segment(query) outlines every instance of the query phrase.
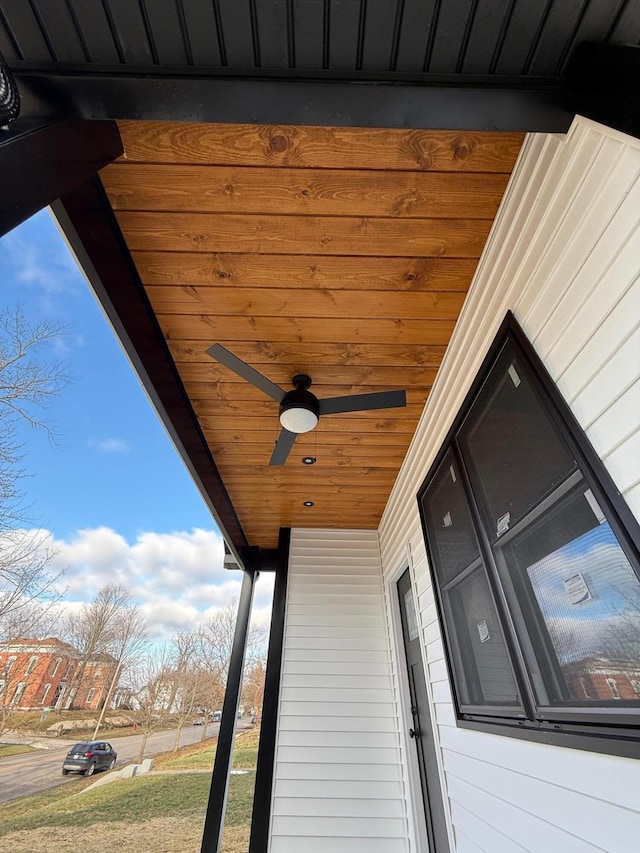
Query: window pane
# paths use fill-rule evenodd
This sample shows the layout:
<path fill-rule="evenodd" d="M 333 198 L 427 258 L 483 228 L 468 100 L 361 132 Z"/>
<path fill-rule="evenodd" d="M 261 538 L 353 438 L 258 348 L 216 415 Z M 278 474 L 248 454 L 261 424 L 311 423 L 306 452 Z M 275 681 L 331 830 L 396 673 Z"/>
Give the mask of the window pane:
<path fill-rule="evenodd" d="M 483 567 L 479 567 L 452 588 L 447 597 L 451 609 L 454 639 L 458 653 L 455 658 L 462 703 L 476 705 L 519 705 L 518 694 L 502 632 L 499 625 L 497 615 Z"/>
<path fill-rule="evenodd" d="M 445 585 L 480 556 L 478 546 L 454 456 L 451 451 L 446 455 L 438 473 L 427 491 L 423 504 L 429 535 L 429 542 L 441 586 Z"/>
<path fill-rule="evenodd" d="M 574 457 L 561 439 L 532 386 L 511 345 L 507 345 L 498 360 L 488 381 L 470 412 L 460 437 L 460 447 L 479 501 L 490 540 L 500 536 L 565 478 L 576 467 Z"/>
<path fill-rule="evenodd" d="M 563 500 L 541 520 L 531 525 L 505 549 L 505 558 L 512 571 L 520 575 L 521 593 L 531 600 L 522 604 L 530 623 L 530 633 L 546 646 L 546 655 L 538 648 L 543 666 L 543 674 L 551 701 L 569 701 L 582 703 L 639 700 L 634 683 L 640 679 L 640 582 L 609 525 L 593 506 L 593 498 L 583 483 L 580 489 Z"/>

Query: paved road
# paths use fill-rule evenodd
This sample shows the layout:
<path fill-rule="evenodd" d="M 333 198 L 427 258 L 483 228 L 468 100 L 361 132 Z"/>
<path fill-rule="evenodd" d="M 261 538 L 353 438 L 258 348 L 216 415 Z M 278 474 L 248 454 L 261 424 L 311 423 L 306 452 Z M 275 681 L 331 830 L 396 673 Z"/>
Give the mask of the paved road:
<path fill-rule="evenodd" d="M 73 773 L 65 777 L 61 775 L 62 760 L 75 740 L 56 741 L 55 748 L 31 753 L 0 758 L 0 803 L 45 790 L 63 784 L 67 784 L 78 775 Z M 121 767 L 137 759 L 142 739 L 142 734 L 115 737 L 111 742 L 118 754 L 117 766 Z M 170 730 L 153 733 L 148 737 L 144 756 L 151 756 L 172 749 L 175 742 L 176 730 Z M 203 727 L 186 726 L 181 733 L 180 744 L 182 746 L 199 741 L 203 734 Z M 219 723 L 210 723 L 207 727 L 207 737 L 218 735 Z M 237 729 L 247 728 L 251 723 L 247 720 L 238 720 Z"/>

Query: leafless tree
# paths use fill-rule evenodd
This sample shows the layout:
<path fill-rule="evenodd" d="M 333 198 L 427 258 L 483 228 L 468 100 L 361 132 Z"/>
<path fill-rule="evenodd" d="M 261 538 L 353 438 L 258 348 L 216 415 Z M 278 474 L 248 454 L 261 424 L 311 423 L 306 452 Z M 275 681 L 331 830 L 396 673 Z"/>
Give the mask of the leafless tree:
<path fill-rule="evenodd" d="M 64 631 L 65 639 L 73 645 L 80 653 L 80 660 L 68 690 L 72 706 L 88 662 L 99 655 L 110 654 L 115 669 L 121 671 L 125 664 L 141 646 L 146 636 L 146 623 L 140 610 L 133 600 L 129 588 L 122 584 L 107 584 L 100 589 L 92 602 L 82 605 L 79 611 L 68 616 Z"/>
<path fill-rule="evenodd" d="M 179 745 L 181 733 L 187 720 L 194 715 L 198 706 L 201 676 L 201 672 L 198 663 L 198 640 L 197 633 L 184 631 L 175 636 L 172 641 L 174 663 L 172 677 L 172 686 L 169 707 L 177 714 L 177 728 L 173 751 L 177 751 Z"/>
<path fill-rule="evenodd" d="M 198 704 L 205 713 L 222 707 L 226 686 L 237 617 L 238 602 L 234 601 L 227 606 L 218 610 L 198 632 L 198 664 L 200 668 L 199 693 Z M 262 654 L 266 635 L 265 629 L 251 625 L 248 636 L 245 660 L 245 668 L 249 667 L 254 659 Z"/>
<path fill-rule="evenodd" d="M 266 670 L 266 655 L 264 655 L 255 656 L 245 668 L 242 687 L 241 700 L 242 707 L 250 712 L 258 721 L 262 715 L 262 711 Z"/>
<path fill-rule="evenodd" d="M 145 654 L 138 659 L 136 670 L 137 682 L 143 685 L 138 692 L 137 697 L 140 709 L 139 717 L 143 735 L 137 760 L 138 764 L 143 760 L 148 738 L 150 734 L 164 726 L 170 714 L 170 708 L 168 701 L 172 691 L 172 677 L 174 661 L 170 645 L 164 644 L 155 644 L 148 647 Z"/>
<path fill-rule="evenodd" d="M 216 674 L 221 683 L 226 684 L 234 637 L 237 615 L 238 604 L 235 600 L 229 605 L 218 610 L 205 624 L 200 632 L 200 651 L 202 660 L 206 662 L 208 669 Z M 249 629 L 246 652 L 246 666 L 250 663 L 254 656 L 261 655 L 266 636 L 265 628 L 253 625 Z"/>
<path fill-rule="evenodd" d="M 139 606 L 130 601 L 122 606 L 115 616 L 109 632 L 111 636 L 107 645 L 107 651 L 115 661 L 115 667 L 110 683 L 103 701 L 99 717 L 92 737 L 96 740 L 100 728 L 119 679 L 126 670 L 137 658 L 145 646 L 147 635 L 147 621 Z"/>
<path fill-rule="evenodd" d="M 50 357 L 51 345 L 63 330 L 59 326 L 47 324 L 33 325 L 26 320 L 20 310 L 0 312 L 0 636 L 7 636 L 15 613 L 33 601 L 55 598 L 60 573 L 52 572 L 50 566 L 54 553 L 47 533 L 27 529 L 34 526 L 29 516 L 30 507 L 25 505 L 21 483 L 25 475 L 23 450 L 17 437 L 20 423 L 45 431 L 52 441 L 56 435 L 43 416 L 49 401 L 60 392 L 67 382 L 64 367 Z"/>

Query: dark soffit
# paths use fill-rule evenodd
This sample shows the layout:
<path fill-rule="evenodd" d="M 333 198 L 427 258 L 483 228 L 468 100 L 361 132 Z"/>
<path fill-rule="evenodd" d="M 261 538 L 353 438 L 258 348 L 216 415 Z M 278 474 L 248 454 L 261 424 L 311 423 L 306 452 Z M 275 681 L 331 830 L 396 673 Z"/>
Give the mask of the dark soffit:
<path fill-rule="evenodd" d="M 173 0 L 50 0 L 34 3 L 0 0 L 0 49 L 14 71 L 30 108 L 82 117 L 463 129 L 565 131 L 574 113 L 562 80 L 577 46 L 586 41 L 610 45 L 637 45 L 640 40 L 640 0 L 387 0 L 339 3 L 328 0 L 285 0 Z"/>

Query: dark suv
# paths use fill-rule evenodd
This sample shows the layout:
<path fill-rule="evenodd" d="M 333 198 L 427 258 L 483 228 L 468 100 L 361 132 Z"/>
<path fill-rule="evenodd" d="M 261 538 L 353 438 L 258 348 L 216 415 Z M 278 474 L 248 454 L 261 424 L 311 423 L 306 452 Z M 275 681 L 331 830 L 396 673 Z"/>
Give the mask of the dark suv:
<path fill-rule="evenodd" d="M 96 770 L 111 769 L 116 765 L 117 754 L 109 743 L 101 741 L 78 742 L 71 747 L 63 762 L 62 775 L 66 775 L 72 771 L 83 773 L 87 776 L 91 776 Z"/>

